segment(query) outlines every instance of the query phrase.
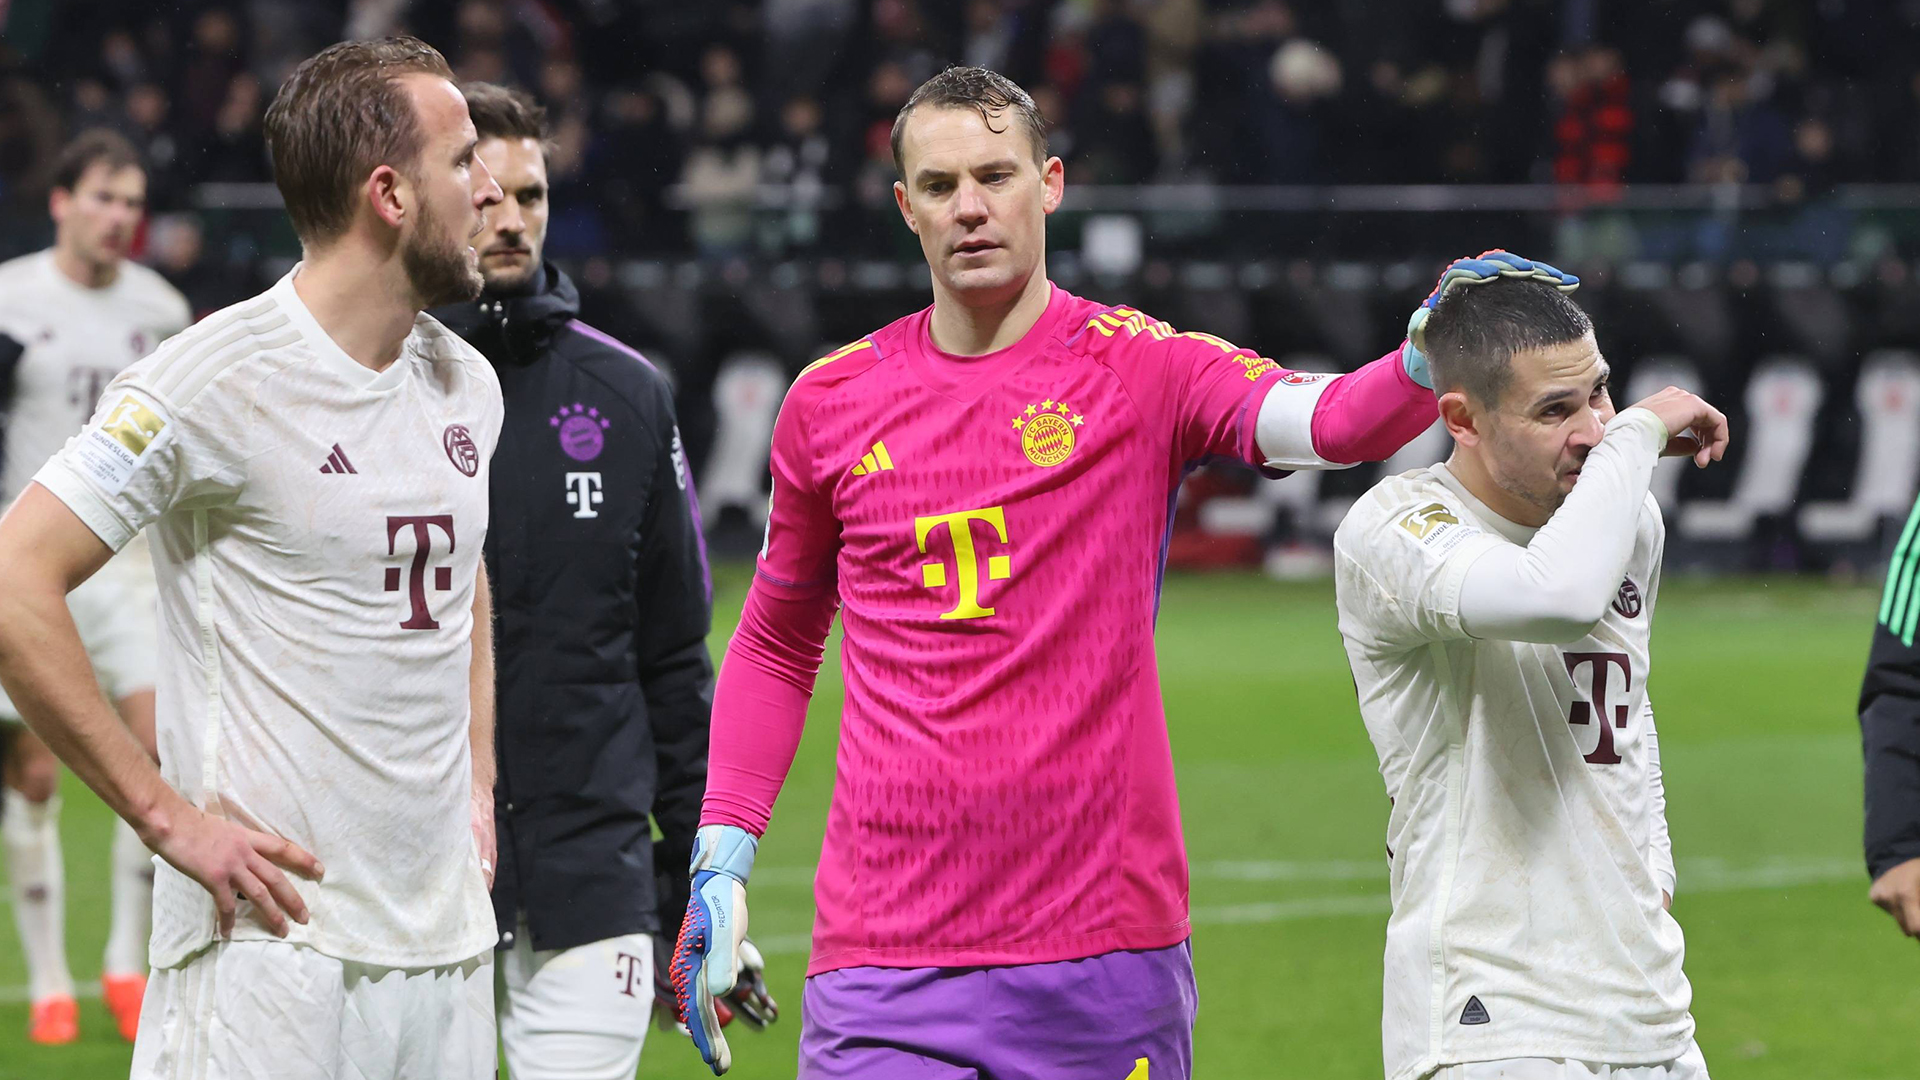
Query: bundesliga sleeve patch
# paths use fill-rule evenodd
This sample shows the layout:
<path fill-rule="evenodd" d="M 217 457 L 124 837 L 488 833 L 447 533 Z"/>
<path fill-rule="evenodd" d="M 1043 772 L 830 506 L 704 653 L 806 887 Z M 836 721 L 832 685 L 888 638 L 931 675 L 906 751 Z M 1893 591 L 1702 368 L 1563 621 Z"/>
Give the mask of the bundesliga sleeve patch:
<path fill-rule="evenodd" d="M 120 494 L 152 452 L 169 422 L 166 412 L 153 400 L 133 391 L 121 391 L 102 422 L 83 431 L 74 446 L 71 459 L 86 477 L 108 495 Z"/>
<path fill-rule="evenodd" d="M 1473 530 L 1461 524 L 1457 515 L 1442 503 L 1432 503 L 1408 513 L 1397 519 L 1393 527 L 1406 533 L 1416 544 L 1436 555 L 1445 555 L 1473 534 Z"/>

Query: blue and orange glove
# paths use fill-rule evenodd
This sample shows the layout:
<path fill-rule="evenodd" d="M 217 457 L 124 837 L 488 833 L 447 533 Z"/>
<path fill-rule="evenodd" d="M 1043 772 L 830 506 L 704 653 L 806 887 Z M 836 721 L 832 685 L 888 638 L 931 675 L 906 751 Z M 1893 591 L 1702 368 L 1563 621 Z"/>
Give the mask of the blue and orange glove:
<path fill-rule="evenodd" d="M 737 1012 L 744 998 L 756 1014 L 772 1019 L 778 1013 L 760 975 L 765 965 L 757 949 L 746 938 L 748 922 L 745 888 L 757 849 L 757 840 L 742 828 L 728 825 L 708 825 L 697 830 L 692 862 L 692 890 L 669 969 L 680 1021 L 685 1025 L 703 1059 L 717 1077 L 731 1067 L 731 1055 L 722 1031 L 722 1002 L 732 1002 Z"/>
<path fill-rule="evenodd" d="M 1501 249 L 1492 249 L 1472 258 L 1457 259 L 1448 266 L 1429 295 L 1410 317 L 1407 328 L 1407 341 L 1402 350 L 1402 360 L 1407 374 L 1417 383 L 1431 390 L 1432 381 L 1427 358 L 1424 352 L 1424 327 L 1430 315 L 1443 296 L 1456 288 L 1484 283 L 1504 278 L 1533 279 L 1552 285 L 1563 293 L 1570 293 L 1577 289 L 1580 279 L 1547 263 L 1526 259 Z"/>

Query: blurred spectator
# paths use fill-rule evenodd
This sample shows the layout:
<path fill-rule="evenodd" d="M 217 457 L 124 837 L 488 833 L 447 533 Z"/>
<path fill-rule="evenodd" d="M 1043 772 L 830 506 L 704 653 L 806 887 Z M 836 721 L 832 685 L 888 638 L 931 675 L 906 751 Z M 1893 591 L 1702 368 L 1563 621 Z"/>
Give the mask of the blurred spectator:
<path fill-rule="evenodd" d="M 688 157 L 682 183 L 685 199 L 693 208 L 691 230 L 696 250 L 704 257 L 717 258 L 744 254 L 752 236 L 754 207 L 760 181 L 760 153 L 750 140 L 754 123 L 753 99 L 743 87 L 740 60 L 730 48 L 715 45 L 704 54 L 701 65 L 704 95 L 700 104 L 700 121 L 696 145 Z"/>
<path fill-rule="evenodd" d="M 1617 50 L 1600 46 L 1577 54 L 1557 56 L 1548 67 L 1548 81 L 1560 109 L 1553 126 L 1554 150 L 1551 175 L 1556 183 L 1616 188 L 1624 182 L 1631 159 L 1631 138 L 1634 122 L 1631 86 Z"/>
<path fill-rule="evenodd" d="M 1792 144 L 1787 122 L 1771 104 L 1759 97 L 1760 88 L 1750 75 L 1737 67 L 1720 71 L 1712 81 L 1688 155 L 1688 180 L 1701 183 L 1772 183 L 1780 174 Z"/>
<path fill-rule="evenodd" d="M 241 73 L 229 81 L 227 97 L 216 116 L 212 127 L 198 149 L 192 171 L 195 180 L 230 183 L 252 183 L 271 182 L 271 176 L 262 127 L 264 104 L 259 84 L 251 74 Z"/>
<path fill-rule="evenodd" d="M 191 214 L 167 214 L 154 217 L 148 230 L 148 261 L 186 296 L 196 320 L 257 290 L 261 285 L 243 266 L 231 260 L 211 256 L 206 247 L 203 227 L 198 217 Z"/>
<path fill-rule="evenodd" d="M 629 252 L 675 251 L 684 242 L 678 214 L 668 214 L 664 194 L 677 179 L 684 155 L 682 131 L 672 121 L 657 78 L 651 86 L 627 87 L 615 90 L 606 98 L 595 148 L 590 155 L 588 184 L 597 194 L 607 221 L 615 233 L 611 238 L 614 249 Z"/>

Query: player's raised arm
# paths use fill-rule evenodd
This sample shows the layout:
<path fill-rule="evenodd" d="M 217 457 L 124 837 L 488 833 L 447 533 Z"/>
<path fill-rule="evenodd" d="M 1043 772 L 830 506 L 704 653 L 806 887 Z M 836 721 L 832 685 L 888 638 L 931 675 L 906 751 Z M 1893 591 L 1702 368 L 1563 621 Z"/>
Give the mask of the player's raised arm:
<path fill-rule="evenodd" d="M 266 925 L 284 937 L 288 917 L 305 924 L 308 909 L 278 866 L 318 879 L 322 869 L 311 855 L 286 841 L 202 813 L 166 784 L 154 763 L 102 695 L 65 601 L 66 593 L 103 566 L 113 552 L 89 526 L 48 489 L 35 482 L 0 521 L 0 611 L 0 681 L 30 727 L 107 805 L 131 824 L 148 847 L 209 890 L 215 899 L 222 934 L 231 933 L 238 898 L 250 900 Z"/>

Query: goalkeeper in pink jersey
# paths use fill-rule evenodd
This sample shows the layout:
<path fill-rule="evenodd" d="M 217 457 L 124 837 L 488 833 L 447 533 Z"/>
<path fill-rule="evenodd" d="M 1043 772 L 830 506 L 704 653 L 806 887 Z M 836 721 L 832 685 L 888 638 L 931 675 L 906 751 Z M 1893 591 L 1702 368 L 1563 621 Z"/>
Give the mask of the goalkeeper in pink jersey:
<path fill-rule="evenodd" d="M 752 856 L 794 755 L 835 608 L 842 611 L 846 692 L 835 789 L 816 881 L 817 917 L 803 1005 L 800 1078 L 969 1078 L 1079 1080 L 1188 1077 L 1196 996 L 1189 946 L 1188 871 L 1152 636 L 1173 500 L 1185 471 L 1212 456 L 1274 470 L 1329 468 L 1386 457 L 1433 423 L 1438 411 L 1418 353 L 1400 349 L 1346 376 L 1299 374 L 1208 334 L 1179 332 L 1136 310 L 1083 300 L 1051 285 L 1045 271 L 1045 219 L 1063 199 L 1063 163 L 1045 155 L 1042 119 L 1025 91 L 992 71 L 955 67 L 921 85 L 893 128 L 898 207 L 932 267 L 934 303 L 808 366 L 788 394 L 774 429 L 769 527 L 742 618 L 719 677 L 712 722 L 709 778 L 693 864 L 694 892 L 671 970 L 683 1017 L 716 1075 L 731 1063 L 710 1002 L 730 989 L 740 966 Z"/>

